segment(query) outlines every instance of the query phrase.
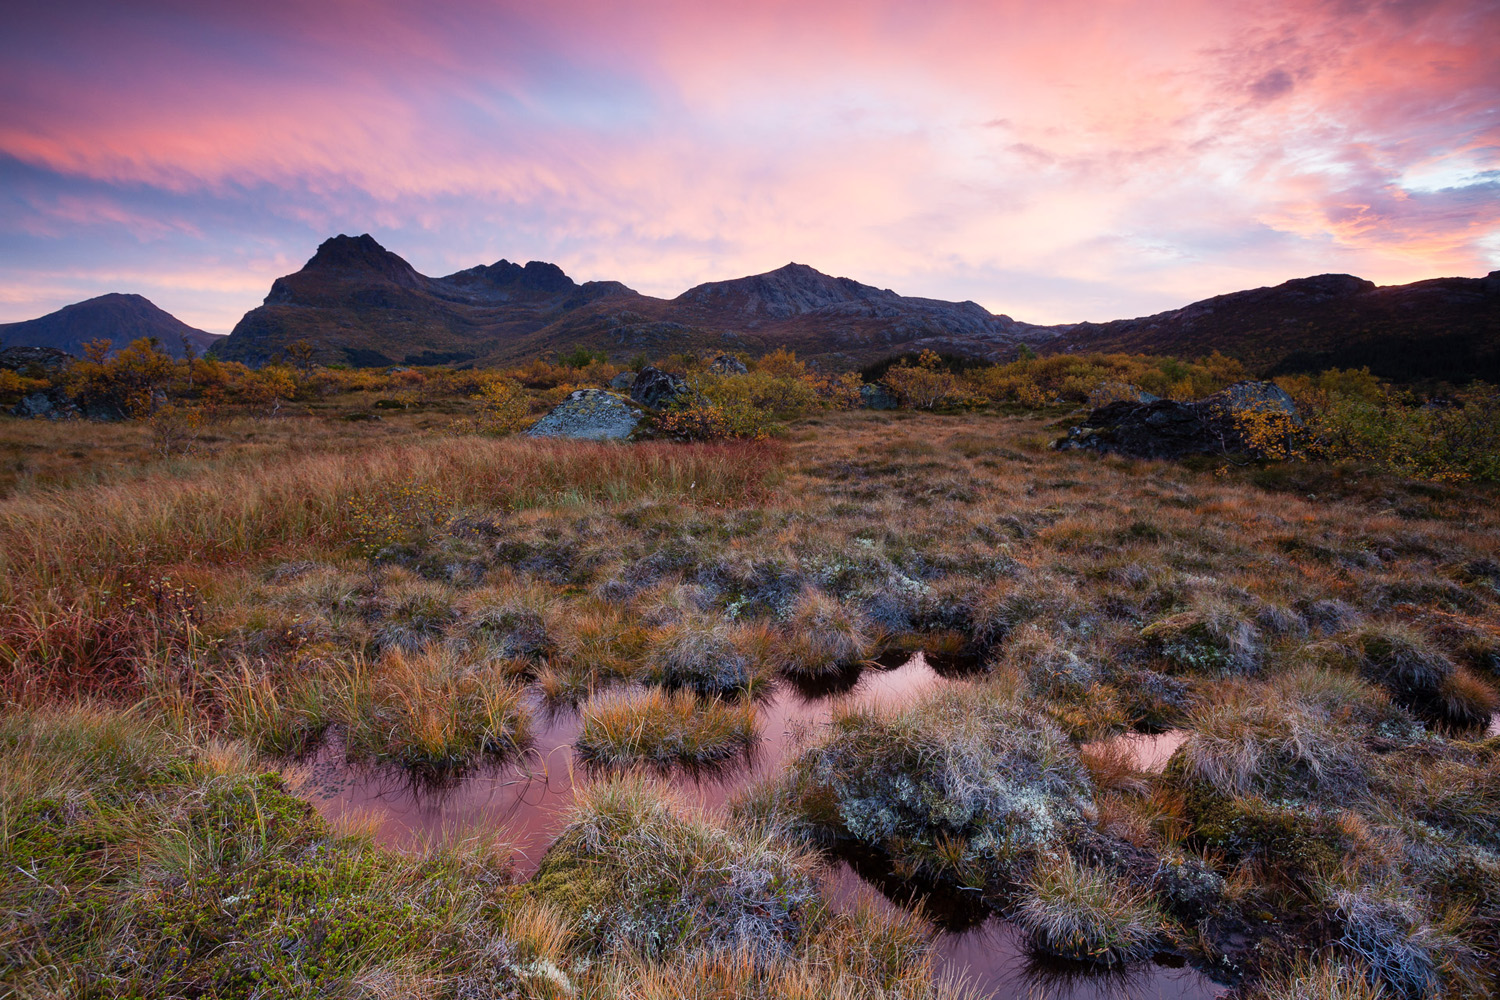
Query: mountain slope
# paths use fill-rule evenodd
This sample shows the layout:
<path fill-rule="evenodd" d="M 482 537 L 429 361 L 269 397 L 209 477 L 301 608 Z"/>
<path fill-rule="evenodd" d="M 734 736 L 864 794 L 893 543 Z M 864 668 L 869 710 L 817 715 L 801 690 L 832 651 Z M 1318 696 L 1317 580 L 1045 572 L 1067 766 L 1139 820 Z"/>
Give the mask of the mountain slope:
<path fill-rule="evenodd" d="M 340 235 L 325 241 L 302 269 L 275 281 L 263 305 L 246 314 L 215 353 L 225 359 L 260 365 L 295 341 L 310 341 L 321 360 L 359 365 L 430 364 L 471 361 L 543 327 L 567 311 L 608 296 L 633 297 L 635 293 L 616 282 L 576 283 L 553 264 L 531 262 L 523 267 L 505 260 L 438 278 L 426 277 L 367 235 L 352 237 Z"/>
<path fill-rule="evenodd" d="M 138 338 L 155 336 L 167 351 L 180 358 L 183 352 L 182 342 L 185 337 L 200 353 L 222 338 L 187 325 L 140 295 L 111 293 L 70 305 L 48 315 L 28 321 L 0 325 L 0 342 L 8 347 L 19 346 L 51 347 L 80 357 L 85 343 L 106 338 L 118 350 Z"/>
<path fill-rule="evenodd" d="M 247 314 L 215 352 L 223 358 L 259 364 L 299 339 L 312 342 L 322 360 L 364 365 L 461 362 L 485 365 L 520 361 L 547 350 L 566 351 L 582 345 L 626 356 L 640 351 L 655 354 L 698 348 L 767 350 L 786 345 L 808 356 L 849 364 L 923 346 L 998 357 L 1013 346 L 1025 325 L 987 312 L 976 304 L 909 298 L 795 264 L 761 275 L 697 286 L 671 301 L 641 295 L 617 282 L 576 283 L 555 265 L 534 261 L 522 266 L 504 260 L 437 278 L 424 276 L 369 236 L 337 236 L 323 243 L 301 271 L 276 280 L 263 305 Z"/>
<path fill-rule="evenodd" d="M 1216 351 L 1238 358 L 1257 371 L 1270 374 L 1368 366 L 1375 374 L 1397 381 L 1437 380 L 1462 382 L 1475 378 L 1500 383 L 1500 270 L 1484 278 L 1440 278 L 1396 286 L 1379 286 L 1350 275 L 1332 274 L 1292 280 L 1276 286 L 1221 295 L 1174 310 L 1142 318 L 1054 327 L 1057 336 L 1044 347 L 1047 352 L 1096 350 L 1165 354 L 1188 358 L 1204 356 Z"/>

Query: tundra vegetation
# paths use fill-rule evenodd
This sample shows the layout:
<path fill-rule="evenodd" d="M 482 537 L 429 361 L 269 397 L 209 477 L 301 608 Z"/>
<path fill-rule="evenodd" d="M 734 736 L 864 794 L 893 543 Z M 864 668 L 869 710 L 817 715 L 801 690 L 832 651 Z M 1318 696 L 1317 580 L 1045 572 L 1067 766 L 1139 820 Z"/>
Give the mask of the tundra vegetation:
<path fill-rule="evenodd" d="M 1500 741 L 1492 727 L 1500 678 L 1500 520 L 1494 391 L 1477 385 L 1421 400 L 1355 371 L 1283 381 L 1304 408 L 1302 426 L 1265 428 L 1262 457 L 1205 457 L 1174 464 L 1051 450 L 1078 408 L 1133 387 L 1193 399 L 1243 377 L 1235 361 L 1073 355 L 967 368 L 922 355 L 875 372 L 903 408 L 859 411 L 859 377 L 813 372 L 782 351 L 725 375 L 698 358 L 658 359 L 687 377 L 693 395 L 630 445 L 531 439 L 514 434 L 577 387 L 603 387 L 621 368 L 592 353 L 503 372 L 342 370 L 165 360 L 148 344 L 83 360 L 58 378 L 76 398 L 107 398 L 131 419 L 110 423 L 4 419 L 0 511 L 0 982 L 16 997 L 305 996 L 939 997 L 962 992 L 935 970 L 931 926 L 920 912 L 835 900 L 822 878 L 833 860 L 859 850 L 898 880 L 959 890 L 1018 929 L 1035 952 L 1086 969 L 1122 969 L 1166 952 L 1203 969 L 1247 999 L 1493 997 L 1500 989 Z M 326 743 L 353 760 L 446 782 L 525 752 L 545 712 L 579 712 L 577 802 L 534 872 L 520 870 L 500 831 L 463 831 L 421 850 L 394 850 L 357 823 L 329 823 L 280 774 L 285 760 Z M 919 648 L 964 664 L 962 676 L 895 706 L 844 705 L 776 772 L 721 809 L 698 809 L 679 794 L 682 771 L 746 767 L 759 740 L 757 704 L 778 687 L 872 669 Z M 1172 730 L 1181 741 L 1163 768 L 1144 769 L 1120 738 Z M 57 386 L 25 371 L 0 382 L 12 399 Z"/>

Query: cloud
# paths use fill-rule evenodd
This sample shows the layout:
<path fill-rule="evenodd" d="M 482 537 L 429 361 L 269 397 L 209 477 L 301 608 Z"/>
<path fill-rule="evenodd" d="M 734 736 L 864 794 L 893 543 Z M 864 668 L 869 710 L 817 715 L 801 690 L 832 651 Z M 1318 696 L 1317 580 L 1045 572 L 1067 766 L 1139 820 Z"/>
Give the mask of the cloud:
<path fill-rule="evenodd" d="M 765 269 L 794 258 L 908 293 L 972 299 L 1030 321 L 1101 319 L 1321 270 L 1355 270 L 1382 282 L 1487 270 L 1499 228 L 1493 174 L 1499 166 L 1500 13 L 1494 5 L 1455 2 L 1119 2 L 764 2 L 730 6 L 667 1 L 639 3 L 278 3 L 19 4 L 0 46 L 0 178 L 25 177 L 0 209 L 0 309 L 13 314 L 19 284 L 64 271 L 82 285 L 151 275 L 220 330 L 263 295 L 192 278 L 195 258 L 262 278 L 266 260 L 296 266 L 331 232 L 369 230 L 431 274 L 501 257 L 553 259 L 583 278 L 616 278 L 650 293 L 675 294 L 696 281 Z M 134 271 L 109 265 L 128 252 Z"/>

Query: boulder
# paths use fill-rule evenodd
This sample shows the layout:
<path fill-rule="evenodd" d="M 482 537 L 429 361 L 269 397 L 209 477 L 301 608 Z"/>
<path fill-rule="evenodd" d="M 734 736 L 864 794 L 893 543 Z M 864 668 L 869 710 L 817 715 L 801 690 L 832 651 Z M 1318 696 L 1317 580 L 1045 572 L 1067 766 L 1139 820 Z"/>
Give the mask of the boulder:
<path fill-rule="evenodd" d="M 1257 453 L 1241 434 L 1241 419 L 1248 412 L 1270 413 L 1284 416 L 1295 427 L 1302 424 L 1293 399 L 1274 384 L 1246 380 L 1192 403 L 1160 399 L 1144 402 L 1117 400 L 1095 408 L 1082 426 L 1075 427 L 1053 446 L 1060 450 L 1083 449 L 1149 459 L 1175 459 L 1198 454 Z"/>
<path fill-rule="evenodd" d="M 748 368 L 739 359 L 727 354 L 721 354 L 713 359 L 709 367 L 712 372 L 723 375 L 741 375 L 748 374 Z"/>
<path fill-rule="evenodd" d="M 684 403 L 691 398 L 691 391 L 682 377 L 649 366 L 641 370 L 631 388 L 630 397 L 635 402 L 652 409 L 660 409 Z"/>
<path fill-rule="evenodd" d="M 609 383 L 609 387 L 614 390 L 623 390 L 627 391 L 632 388 L 637 378 L 637 374 L 632 371 L 623 371 L 614 376 Z"/>
<path fill-rule="evenodd" d="M 73 419 L 90 415 L 84 410 L 60 388 L 54 388 L 44 392 L 33 393 L 25 397 L 10 410 L 11 415 L 24 418 L 43 418 L 51 420 L 60 420 Z"/>
<path fill-rule="evenodd" d="M 1161 398 L 1144 390 L 1133 384 L 1115 380 L 1101 382 L 1089 395 L 1088 402 L 1091 407 L 1097 408 L 1112 402 L 1125 401 L 1142 404 L 1157 401 Z"/>
<path fill-rule="evenodd" d="M 43 376 L 50 375 L 70 365 L 74 359 L 72 355 L 54 348 L 35 346 L 14 346 L 0 351 L 0 369 L 15 371 L 25 373 L 32 372 Z"/>
<path fill-rule="evenodd" d="M 528 436 L 565 438 L 584 440 L 626 440 L 635 433 L 645 414 L 622 395 L 603 389 L 581 389 L 575 391 L 525 432 Z"/>
<path fill-rule="evenodd" d="M 874 384 L 865 384 L 860 386 L 860 407 L 877 410 L 889 410 L 896 409 L 898 405 L 898 399 L 883 386 Z"/>

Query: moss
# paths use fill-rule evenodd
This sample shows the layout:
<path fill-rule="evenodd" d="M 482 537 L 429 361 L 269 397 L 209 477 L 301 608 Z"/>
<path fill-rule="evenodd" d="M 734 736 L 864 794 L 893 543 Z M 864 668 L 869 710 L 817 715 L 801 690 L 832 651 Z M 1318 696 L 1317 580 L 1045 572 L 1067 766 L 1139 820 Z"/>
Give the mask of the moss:
<path fill-rule="evenodd" d="M 1229 861 L 1255 859 L 1265 863 L 1267 872 L 1297 882 L 1306 882 L 1322 874 L 1334 872 L 1355 847 L 1338 822 L 1338 816 L 1301 803 L 1273 801 L 1257 796 L 1226 796 L 1215 791 L 1204 783 L 1193 783 L 1185 796 L 1187 818 L 1191 821 L 1190 841 L 1221 851 Z"/>
<path fill-rule="evenodd" d="M 1184 612 L 1153 622 L 1142 629 L 1140 635 L 1147 645 L 1180 671 L 1211 676 L 1250 673 L 1257 669 L 1263 656 L 1258 631 L 1251 621 L 1235 612 L 1220 607 Z"/>

